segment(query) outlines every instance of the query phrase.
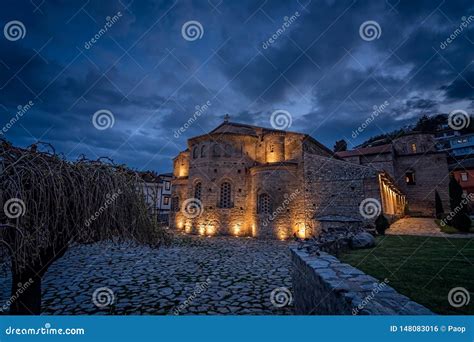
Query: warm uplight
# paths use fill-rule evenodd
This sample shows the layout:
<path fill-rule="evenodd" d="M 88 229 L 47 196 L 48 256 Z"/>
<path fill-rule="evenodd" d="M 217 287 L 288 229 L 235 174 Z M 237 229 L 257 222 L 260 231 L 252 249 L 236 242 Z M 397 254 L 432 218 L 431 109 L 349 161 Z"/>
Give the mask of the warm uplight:
<path fill-rule="evenodd" d="M 210 224 L 208 224 L 206 228 L 206 233 L 209 237 L 210 236 L 215 234 L 215 226 Z"/>
<path fill-rule="evenodd" d="M 180 219 L 177 223 L 177 227 L 180 229 L 182 229 L 184 226 L 184 222 L 181 220 Z"/>
<path fill-rule="evenodd" d="M 239 235 L 241 232 L 241 224 L 236 224 L 234 227 L 234 235 L 239 236 Z"/>
<path fill-rule="evenodd" d="M 199 235 L 204 235 L 206 232 L 206 230 L 204 226 L 202 224 L 199 228 Z"/>
<path fill-rule="evenodd" d="M 306 228 L 304 223 L 301 223 L 297 225 L 297 236 L 300 238 L 304 239 L 306 236 Z"/>

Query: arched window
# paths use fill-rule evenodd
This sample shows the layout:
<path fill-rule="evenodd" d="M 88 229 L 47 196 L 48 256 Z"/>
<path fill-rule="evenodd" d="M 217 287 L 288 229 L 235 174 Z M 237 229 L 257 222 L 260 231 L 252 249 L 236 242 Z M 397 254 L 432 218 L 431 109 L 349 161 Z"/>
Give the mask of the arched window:
<path fill-rule="evenodd" d="M 171 210 L 175 212 L 178 212 L 179 210 L 179 196 L 178 198 L 177 196 L 172 198 L 171 206 Z"/>
<path fill-rule="evenodd" d="M 232 206 L 231 197 L 231 193 L 232 189 L 231 188 L 231 184 L 228 182 L 224 182 L 221 184 L 220 191 L 220 200 L 219 207 L 222 208 L 231 208 Z"/>
<path fill-rule="evenodd" d="M 257 213 L 262 214 L 269 214 L 271 211 L 270 196 L 267 194 L 263 193 L 258 196 L 257 211 Z"/>
<path fill-rule="evenodd" d="M 193 154 L 192 152 L 193 158 L 194 159 L 196 159 L 198 156 L 198 148 L 197 146 L 193 148 Z"/>
<path fill-rule="evenodd" d="M 194 191 L 194 198 L 200 200 L 201 200 L 201 195 L 202 185 L 199 181 L 198 183 L 196 183 Z"/>
<path fill-rule="evenodd" d="M 201 148 L 201 152 L 200 154 L 201 158 L 206 156 L 206 146 L 204 145 L 203 144 Z"/>
<path fill-rule="evenodd" d="M 416 183 L 415 172 L 412 170 L 407 170 L 405 174 L 405 178 L 407 186 L 408 185 L 415 185 Z"/>
<path fill-rule="evenodd" d="M 226 157 L 231 157 L 232 153 L 232 146 L 228 144 L 226 144 L 225 147 L 225 152 L 224 150 L 225 156 Z"/>
<path fill-rule="evenodd" d="M 216 144 L 213 145 L 213 152 L 212 150 L 213 157 L 220 157 L 220 145 L 216 143 Z"/>

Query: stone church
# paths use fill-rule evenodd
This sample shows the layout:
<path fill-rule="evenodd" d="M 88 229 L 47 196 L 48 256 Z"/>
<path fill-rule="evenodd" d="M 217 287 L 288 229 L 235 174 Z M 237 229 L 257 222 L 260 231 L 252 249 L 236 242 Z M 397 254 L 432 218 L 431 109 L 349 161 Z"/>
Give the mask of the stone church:
<path fill-rule="evenodd" d="M 291 237 L 295 234 L 300 237 L 309 237 L 327 229 L 350 228 L 372 222 L 380 211 L 393 220 L 403 215 L 409 192 L 395 179 L 399 175 L 383 167 L 376 168 L 373 163 L 352 159 L 353 155 L 338 156 L 309 135 L 295 132 L 277 130 L 226 121 L 208 133 L 188 139 L 187 149 L 181 152 L 174 159 L 170 227 L 188 233 L 204 235 L 229 235 L 284 239 Z"/>

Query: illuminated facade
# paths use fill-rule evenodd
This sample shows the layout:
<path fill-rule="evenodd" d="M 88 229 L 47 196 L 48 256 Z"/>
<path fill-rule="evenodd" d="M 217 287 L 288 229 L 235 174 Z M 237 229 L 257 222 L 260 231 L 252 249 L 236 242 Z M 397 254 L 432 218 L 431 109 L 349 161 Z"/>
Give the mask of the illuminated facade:
<path fill-rule="evenodd" d="M 170 215 L 170 227 L 188 233 L 204 235 L 227 235 L 285 239 L 294 236 L 307 237 L 319 233 L 321 226 L 320 217 L 328 218 L 344 216 L 363 223 L 366 219 L 360 215 L 359 206 L 365 198 L 374 198 L 381 203 L 390 203 L 394 215 L 401 215 L 405 198 L 394 185 L 372 168 L 353 164 L 340 160 L 327 148 L 306 134 L 276 130 L 225 121 L 207 134 L 188 139 L 188 148 L 174 159 L 172 190 L 172 209 Z"/>

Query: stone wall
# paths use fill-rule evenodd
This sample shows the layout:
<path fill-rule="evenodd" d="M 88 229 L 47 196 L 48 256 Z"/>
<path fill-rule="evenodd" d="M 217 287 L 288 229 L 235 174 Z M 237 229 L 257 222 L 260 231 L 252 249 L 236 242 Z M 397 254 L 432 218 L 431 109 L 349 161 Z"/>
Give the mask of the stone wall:
<path fill-rule="evenodd" d="M 298 250 L 295 245 L 291 248 L 291 257 L 293 268 L 292 281 L 294 296 L 295 313 L 301 315 L 429 315 L 433 314 L 430 310 L 400 294 L 388 285 L 389 279 L 382 282 L 347 264 L 342 263 L 335 257 L 321 251 L 321 256 L 312 256 L 303 250 Z"/>

